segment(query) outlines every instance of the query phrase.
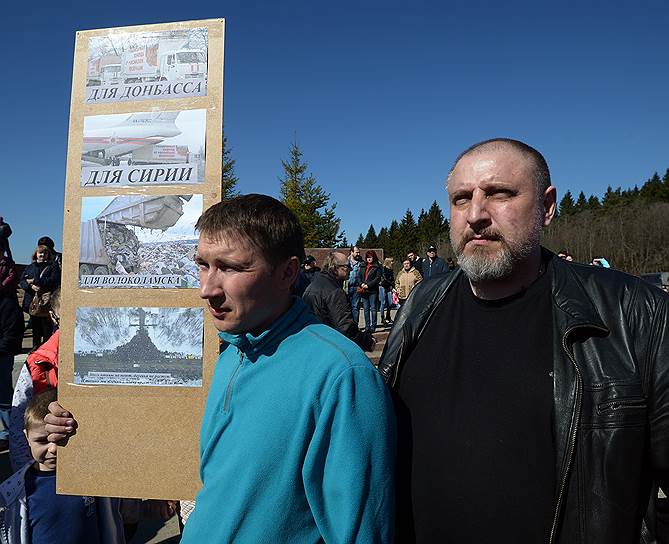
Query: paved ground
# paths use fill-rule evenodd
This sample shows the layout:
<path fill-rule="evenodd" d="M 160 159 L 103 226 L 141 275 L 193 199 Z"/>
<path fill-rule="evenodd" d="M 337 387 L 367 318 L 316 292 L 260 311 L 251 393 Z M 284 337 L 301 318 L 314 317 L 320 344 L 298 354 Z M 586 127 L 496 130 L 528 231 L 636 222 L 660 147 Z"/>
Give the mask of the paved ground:
<path fill-rule="evenodd" d="M 173 544 L 179 542 L 179 528 L 177 519 L 173 518 L 165 523 L 158 521 L 140 523 L 137 532 L 129 544 Z M 367 354 L 374 364 L 378 364 L 390 327 L 378 326 L 374 335 L 377 341 L 374 351 Z M 30 331 L 26 333 L 23 344 L 23 352 L 15 357 L 14 361 L 13 378 L 15 384 L 31 345 Z M 0 481 L 4 481 L 12 472 L 9 457 L 9 452 L 0 452 Z M 361 310 L 359 327 L 364 328 L 364 322 Z M 393 310 L 390 315 L 394 320 L 397 311 Z M 380 324 L 380 317 L 378 323 Z"/>

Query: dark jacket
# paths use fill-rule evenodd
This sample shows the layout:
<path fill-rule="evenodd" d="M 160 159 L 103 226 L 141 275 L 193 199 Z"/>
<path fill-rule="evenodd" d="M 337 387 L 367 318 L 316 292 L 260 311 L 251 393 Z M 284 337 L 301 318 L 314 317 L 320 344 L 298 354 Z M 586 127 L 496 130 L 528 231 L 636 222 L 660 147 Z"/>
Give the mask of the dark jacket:
<path fill-rule="evenodd" d="M 20 352 L 24 330 L 24 320 L 23 313 L 15 297 L 0 297 L 0 356 L 13 356 Z"/>
<path fill-rule="evenodd" d="M 424 280 L 427 280 L 435 276 L 439 275 L 444 274 L 450 270 L 447 264 L 441 257 L 435 256 L 435 259 L 431 262 L 429 258 L 423 260 L 421 270 L 422 275 Z"/>
<path fill-rule="evenodd" d="M 669 491 L 669 333 L 668 328 L 669 296 L 639 279 L 613 270 L 567 262 L 551 255 L 548 265 L 552 278 L 554 344 L 553 348 L 554 410 L 553 432 L 556 448 L 556 476 L 555 515 L 550 542 L 568 543 L 609 544 L 639 542 L 642 522 L 654 482 Z M 434 310 L 448 295 L 451 284 L 463 272 L 459 269 L 444 276 L 420 283 L 399 313 L 381 358 L 379 370 L 387 381 L 395 386 L 398 374 Z"/>
<path fill-rule="evenodd" d="M 33 285 L 39 286 L 42 291 L 52 291 L 60 286 L 61 274 L 61 270 L 57 263 L 53 261 L 46 263 L 39 263 L 33 262 L 25 268 L 21 277 L 20 286 L 25 292 L 22 308 L 27 313 L 31 302 L 34 297 L 35 292 L 26 280 L 33 279 L 34 281 Z"/>
<path fill-rule="evenodd" d="M 16 300 L 16 291 L 19 279 L 15 264 L 12 260 L 7 257 L 0 255 L 0 297 L 10 296 Z"/>
<path fill-rule="evenodd" d="M 352 317 L 350 304 L 342 288 L 342 283 L 323 270 L 315 276 L 313 281 L 308 285 L 303 295 L 303 299 L 313 314 L 323 323 L 333 328 L 352 340 L 364 350 L 369 351 L 373 349 L 372 334 L 362 332 L 354 322 Z"/>
<path fill-rule="evenodd" d="M 370 269 L 366 278 L 365 279 L 366 263 L 363 263 L 360 269 L 361 279 L 361 283 L 367 284 L 367 288 L 365 292 L 361 294 L 362 297 L 371 293 L 378 293 L 382 275 L 381 267 L 378 263 L 374 263 Z"/>
<path fill-rule="evenodd" d="M 384 266 L 382 268 L 382 276 L 380 284 L 386 291 L 390 291 L 394 287 L 395 283 L 395 278 L 394 273 L 392 268 L 388 268 Z"/>

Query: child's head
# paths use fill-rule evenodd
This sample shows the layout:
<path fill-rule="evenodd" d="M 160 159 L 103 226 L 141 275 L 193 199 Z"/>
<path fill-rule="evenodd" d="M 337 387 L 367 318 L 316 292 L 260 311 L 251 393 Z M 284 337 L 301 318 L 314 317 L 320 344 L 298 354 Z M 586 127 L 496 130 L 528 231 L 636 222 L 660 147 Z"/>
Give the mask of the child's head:
<path fill-rule="evenodd" d="M 57 400 L 56 389 L 48 389 L 36 395 L 35 395 L 27 405 L 24 416 L 24 431 L 30 447 L 33 458 L 39 465 L 40 469 L 46 471 L 55 469 L 56 465 L 56 445 L 47 441 L 47 433 L 45 429 L 44 419 L 48 412 L 48 407 L 50 403 Z"/>

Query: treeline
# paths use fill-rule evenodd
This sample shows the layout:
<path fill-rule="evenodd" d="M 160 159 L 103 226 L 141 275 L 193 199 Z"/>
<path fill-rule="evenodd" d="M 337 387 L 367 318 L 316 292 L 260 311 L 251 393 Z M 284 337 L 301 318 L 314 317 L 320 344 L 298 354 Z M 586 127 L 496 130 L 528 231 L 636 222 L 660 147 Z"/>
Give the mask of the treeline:
<path fill-rule="evenodd" d="M 590 263 L 594 257 L 605 257 L 614 268 L 634 274 L 649 272 L 665 271 L 669 269 L 669 248 L 666 243 L 669 232 L 669 168 L 661 179 L 657 172 L 640 187 L 623 190 L 619 187 L 614 190 L 609 186 L 601 199 L 593 195 L 587 196 L 581 191 L 575 201 L 571 192 L 567 191 L 559 203 L 558 216 L 544 233 L 543 244 L 555 252 L 565 250 L 571 253 L 576 261 Z"/>
<path fill-rule="evenodd" d="M 417 221 L 411 209 L 407 209 L 404 216 L 400 221 L 392 220 L 389 225 L 381 228 L 378 233 L 372 223 L 364 237 L 361 233 L 355 244 L 359 247 L 383 248 L 385 257 L 394 257 L 396 261 L 403 259 L 409 251 L 415 251 L 424 255 L 429 245 L 433 244 L 439 249 L 443 247 L 450 250 L 449 241 L 449 224 L 438 204 L 435 200 L 428 210 L 421 209 Z"/>

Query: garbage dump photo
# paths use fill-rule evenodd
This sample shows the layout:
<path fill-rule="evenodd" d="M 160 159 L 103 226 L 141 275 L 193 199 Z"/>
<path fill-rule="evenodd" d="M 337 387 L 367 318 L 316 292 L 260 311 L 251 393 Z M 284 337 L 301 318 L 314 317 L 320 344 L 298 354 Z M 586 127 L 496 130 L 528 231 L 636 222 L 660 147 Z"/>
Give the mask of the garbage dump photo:
<path fill-rule="evenodd" d="M 122 195 L 114 197 L 84 197 L 82 201 L 79 267 L 80 288 L 199 288 L 199 274 L 193 259 L 197 244 L 195 224 L 202 212 L 202 195 Z"/>
<path fill-rule="evenodd" d="M 155 32 L 111 32 L 107 35 L 89 38 L 88 59 L 86 78 L 86 103 L 121 102 L 131 100 L 164 99 L 206 95 L 208 68 L 208 29 L 203 27 Z"/>
<path fill-rule="evenodd" d="M 204 310 L 200 308 L 163 308 L 147 307 L 87 308 L 77 308 L 74 349 L 74 380 L 76 384 L 202 387 L 202 363 Z"/>
<path fill-rule="evenodd" d="M 80 186 L 89 188 L 102 187 L 145 186 L 204 183 L 205 168 L 206 109 L 142 112 L 89 116 L 84 117 Z"/>

